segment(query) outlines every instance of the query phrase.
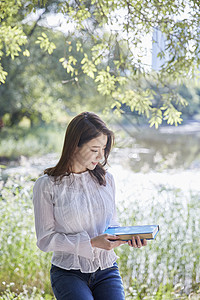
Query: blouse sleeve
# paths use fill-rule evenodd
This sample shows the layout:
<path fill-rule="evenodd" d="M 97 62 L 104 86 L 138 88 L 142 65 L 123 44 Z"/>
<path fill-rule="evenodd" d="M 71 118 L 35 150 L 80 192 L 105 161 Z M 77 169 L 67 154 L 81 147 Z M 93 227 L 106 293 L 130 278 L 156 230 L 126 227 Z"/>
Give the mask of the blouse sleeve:
<path fill-rule="evenodd" d="M 73 254 L 81 256 L 92 260 L 94 259 L 93 250 L 88 233 L 86 231 L 80 232 L 76 234 L 67 234 L 63 232 L 55 232 L 55 223 L 53 209 L 53 198 L 52 183 L 48 177 L 44 175 L 44 176 L 39 178 L 35 183 L 33 190 L 33 200 L 35 221 L 35 225 L 37 240 L 37 245 L 39 249 L 45 252 L 56 251 L 64 251 Z"/>
<path fill-rule="evenodd" d="M 115 182 L 113 176 L 110 174 L 111 185 L 113 194 L 114 207 L 114 211 L 111 221 L 109 225 L 109 227 L 116 227 L 120 226 L 120 224 L 118 220 L 117 213 L 116 205 L 115 200 L 115 190 L 116 192 L 115 186 Z"/>

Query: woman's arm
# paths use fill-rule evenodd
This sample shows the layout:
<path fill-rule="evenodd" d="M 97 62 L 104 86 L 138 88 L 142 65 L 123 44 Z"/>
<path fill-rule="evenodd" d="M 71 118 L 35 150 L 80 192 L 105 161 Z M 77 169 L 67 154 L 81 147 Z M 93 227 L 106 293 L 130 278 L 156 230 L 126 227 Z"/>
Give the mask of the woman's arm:
<path fill-rule="evenodd" d="M 76 234 L 67 234 L 63 232 L 55 232 L 55 224 L 53 208 L 53 197 L 52 184 L 50 180 L 47 176 L 43 176 L 37 180 L 34 186 L 33 193 L 33 198 L 35 221 L 35 225 L 37 240 L 37 245 L 41 250 L 45 252 L 56 251 L 64 251 L 72 254 L 79 255 L 85 257 L 89 259 L 94 259 L 93 251 L 88 233 L 84 231 Z"/>

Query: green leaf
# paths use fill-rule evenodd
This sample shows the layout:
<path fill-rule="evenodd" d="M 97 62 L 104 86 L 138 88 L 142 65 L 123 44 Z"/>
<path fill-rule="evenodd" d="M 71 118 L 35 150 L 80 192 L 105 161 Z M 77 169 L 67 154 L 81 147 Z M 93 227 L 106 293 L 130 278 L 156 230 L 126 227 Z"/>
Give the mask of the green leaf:
<path fill-rule="evenodd" d="M 157 130 L 159 126 L 160 125 L 162 124 L 162 113 L 161 109 L 157 108 L 152 108 L 151 111 L 151 115 L 152 115 L 149 121 L 150 127 L 156 126 L 155 127 Z"/>
<path fill-rule="evenodd" d="M 60 61 L 61 63 L 65 61 L 65 58 L 63 57 L 59 59 L 59 63 Z"/>
<path fill-rule="evenodd" d="M 47 35 L 45 34 L 47 33 L 42 32 L 42 35 L 44 39 L 48 39 Z"/>
<path fill-rule="evenodd" d="M 23 51 L 23 55 L 29 57 L 30 55 L 30 54 L 29 50 L 25 49 L 27 50 Z"/>
<path fill-rule="evenodd" d="M 44 51 L 50 53 L 48 54 L 52 54 L 55 49 L 56 49 L 56 45 L 52 42 L 50 42 L 46 34 L 43 31 L 42 36 L 43 37 L 38 37 L 36 41 L 35 42 L 35 43 L 40 45 L 40 48 L 44 50 Z"/>
<path fill-rule="evenodd" d="M 6 76 L 9 74 L 5 71 L 4 71 L 2 66 L 0 63 L 0 84 L 3 83 L 4 85 L 6 78 Z"/>

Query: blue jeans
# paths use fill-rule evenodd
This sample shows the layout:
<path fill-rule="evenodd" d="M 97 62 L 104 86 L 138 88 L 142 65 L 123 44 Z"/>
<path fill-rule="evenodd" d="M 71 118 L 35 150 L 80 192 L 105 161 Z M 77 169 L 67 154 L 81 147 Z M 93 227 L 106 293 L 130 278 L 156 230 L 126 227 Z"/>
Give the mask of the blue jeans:
<path fill-rule="evenodd" d="M 83 273 L 79 270 L 68 270 L 62 269 L 56 266 L 52 265 L 50 272 L 52 289 L 57 300 L 95 300 L 124 300 L 125 298 L 122 280 L 120 276 L 117 264 L 115 262 L 113 266 L 104 270 L 99 269 L 92 273 Z"/>

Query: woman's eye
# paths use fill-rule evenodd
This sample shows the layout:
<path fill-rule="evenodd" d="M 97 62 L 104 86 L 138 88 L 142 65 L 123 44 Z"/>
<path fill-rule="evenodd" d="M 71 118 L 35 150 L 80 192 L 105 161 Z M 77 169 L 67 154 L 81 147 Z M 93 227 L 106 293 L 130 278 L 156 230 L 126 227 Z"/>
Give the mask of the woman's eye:
<path fill-rule="evenodd" d="M 98 150 L 90 150 L 93 152 L 98 153 Z M 107 149 L 105 148 L 103 149 L 101 150 L 104 151 Z"/>

